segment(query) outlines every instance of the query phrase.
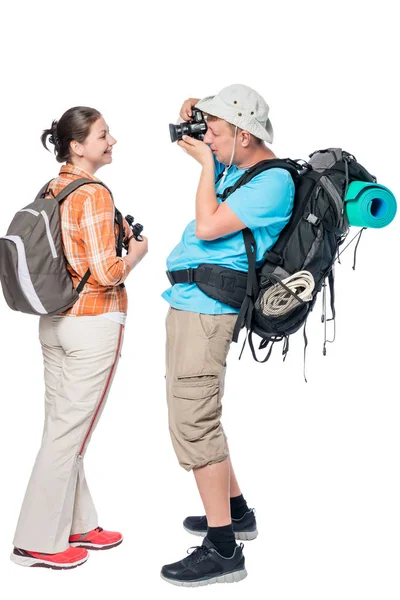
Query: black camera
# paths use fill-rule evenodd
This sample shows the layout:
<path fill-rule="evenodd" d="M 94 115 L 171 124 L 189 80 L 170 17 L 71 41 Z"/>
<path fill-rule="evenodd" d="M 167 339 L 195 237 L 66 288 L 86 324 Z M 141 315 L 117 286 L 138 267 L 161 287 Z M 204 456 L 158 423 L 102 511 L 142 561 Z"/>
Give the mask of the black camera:
<path fill-rule="evenodd" d="M 134 225 L 134 219 L 131 215 L 127 215 L 126 214 L 125 219 L 128 223 L 132 232 L 132 234 L 136 240 L 140 242 L 143 241 L 143 237 L 140 235 L 143 230 L 143 225 L 136 223 Z M 124 242 L 123 241 L 123 246 L 125 250 L 128 250 L 128 246 L 129 245 Z"/>
<path fill-rule="evenodd" d="M 181 123 L 175 124 L 169 124 L 170 137 L 172 142 L 179 140 L 181 140 L 183 135 L 187 135 L 202 141 L 204 139 L 204 135 L 207 130 L 207 124 L 202 112 L 198 109 L 194 108 L 192 111 L 192 120 L 187 122 L 186 121 Z"/>

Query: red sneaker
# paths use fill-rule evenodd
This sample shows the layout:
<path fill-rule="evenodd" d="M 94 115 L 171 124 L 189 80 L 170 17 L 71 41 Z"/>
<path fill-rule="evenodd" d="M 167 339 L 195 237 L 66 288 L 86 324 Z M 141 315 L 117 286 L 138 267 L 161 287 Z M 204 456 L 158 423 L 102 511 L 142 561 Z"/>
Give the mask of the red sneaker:
<path fill-rule="evenodd" d="M 71 569 L 81 565 L 87 561 L 89 554 L 86 550 L 69 546 L 69 548 L 63 552 L 52 554 L 28 551 L 18 548 L 14 548 L 13 552 L 10 557 L 13 562 L 21 566 L 34 567 L 42 567 L 54 569 Z"/>
<path fill-rule="evenodd" d="M 93 550 L 98 550 L 109 549 L 117 546 L 122 543 L 123 537 L 121 533 L 117 532 L 105 531 L 100 527 L 97 528 L 82 534 L 75 534 L 70 536 L 69 541 L 70 545 L 79 548 L 83 548 Z"/>

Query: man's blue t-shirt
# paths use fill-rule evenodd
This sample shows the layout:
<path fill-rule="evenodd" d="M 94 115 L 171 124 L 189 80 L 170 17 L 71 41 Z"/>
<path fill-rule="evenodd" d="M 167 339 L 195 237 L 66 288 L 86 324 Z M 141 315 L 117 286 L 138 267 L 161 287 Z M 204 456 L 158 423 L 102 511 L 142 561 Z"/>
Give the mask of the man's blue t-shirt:
<path fill-rule="evenodd" d="M 231 209 L 246 226 L 251 229 L 257 244 L 257 266 L 261 266 L 264 253 L 274 245 L 281 231 L 291 216 L 295 188 L 292 178 L 287 169 L 273 168 L 257 175 L 246 185 L 241 187 L 228 197 L 226 201 Z M 248 262 L 242 232 L 238 231 L 210 241 L 198 239 L 195 235 L 195 219 L 184 230 L 180 243 L 176 246 L 167 259 L 167 269 L 171 271 L 197 267 L 201 263 L 215 264 L 243 271 L 248 271 Z M 186 284 L 176 284 L 165 291 L 162 296 L 173 308 L 206 314 L 215 314 L 236 313 L 240 311 L 206 295 L 196 284 L 184 283 Z M 228 171 L 223 186 L 216 184 L 216 191 L 221 194 L 225 188 L 234 184 L 244 174 L 245 170 L 232 165 Z M 225 166 L 215 161 L 216 178 Z"/>

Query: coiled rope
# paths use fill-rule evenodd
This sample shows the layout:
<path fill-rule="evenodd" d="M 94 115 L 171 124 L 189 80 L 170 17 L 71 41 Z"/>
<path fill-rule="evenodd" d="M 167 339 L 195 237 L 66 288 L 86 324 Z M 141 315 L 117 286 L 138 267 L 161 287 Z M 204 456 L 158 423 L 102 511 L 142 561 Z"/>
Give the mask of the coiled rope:
<path fill-rule="evenodd" d="M 311 273 L 307 271 L 300 271 L 282 280 L 283 284 L 290 289 L 292 294 L 283 287 L 280 283 L 276 283 L 272 287 L 268 288 L 260 298 L 260 308 L 264 315 L 271 316 L 280 316 L 287 313 L 300 303 L 298 299 L 292 295 L 293 293 L 304 302 L 312 300 L 312 295 L 315 285 L 314 279 Z"/>

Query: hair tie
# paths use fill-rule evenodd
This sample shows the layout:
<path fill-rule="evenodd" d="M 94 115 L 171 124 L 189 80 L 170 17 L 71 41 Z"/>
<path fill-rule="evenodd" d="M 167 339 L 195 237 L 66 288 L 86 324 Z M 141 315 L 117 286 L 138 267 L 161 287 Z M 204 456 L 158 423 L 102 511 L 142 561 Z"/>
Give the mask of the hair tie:
<path fill-rule="evenodd" d="M 50 143 L 52 143 L 55 147 L 56 151 L 58 151 L 60 146 L 59 138 L 57 132 L 57 121 L 53 121 L 50 131 L 51 131 L 51 134 L 49 138 Z"/>

